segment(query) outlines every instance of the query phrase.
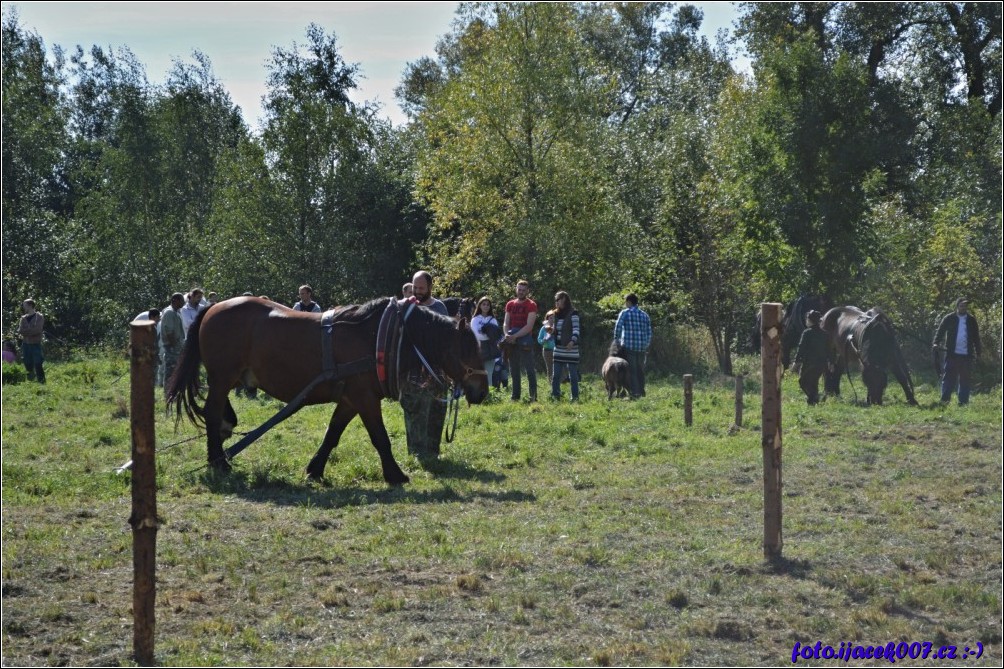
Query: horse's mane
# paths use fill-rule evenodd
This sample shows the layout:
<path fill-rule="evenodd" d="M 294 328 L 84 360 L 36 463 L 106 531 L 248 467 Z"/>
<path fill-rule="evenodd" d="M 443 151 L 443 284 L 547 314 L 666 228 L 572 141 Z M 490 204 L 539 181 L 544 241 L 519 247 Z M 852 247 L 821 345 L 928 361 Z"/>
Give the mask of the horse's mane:
<path fill-rule="evenodd" d="M 457 322 L 452 318 L 444 315 L 427 307 L 422 307 L 413 311 L 409 319 L 409 323 L 412 319 L 416 318 L 429 324 L 435 325 L 441 329 L 446 328 L 452 329 L 456 328 Z M 420 307 L 422 305 L 415 305 Z"/>
<path fill-rule="evenodd" d="M 430 309 L 424 307 L 413 310 L 405 324 L 405 331 L 411 342 L 419 347 L 427 355 L 440 356 L 455 340 L 452 333 L 457 332 L 458 326 L 457 321 Z M 466 327 L 460 332 L 459 341 L 461 348 L 460 354 L 463 357 L 478 349 L 477 340 L 470 328 Z"/>
<path fill-rule="evenodd" d="M 373 318 L 382 314 L 388 303 L 389 297 L 383 297 L 374 299 L 364 304 L 358 305 L 349 305 L 335 309 L 334 322 L 346 324 L 360 324 L 368 321 Z"/>

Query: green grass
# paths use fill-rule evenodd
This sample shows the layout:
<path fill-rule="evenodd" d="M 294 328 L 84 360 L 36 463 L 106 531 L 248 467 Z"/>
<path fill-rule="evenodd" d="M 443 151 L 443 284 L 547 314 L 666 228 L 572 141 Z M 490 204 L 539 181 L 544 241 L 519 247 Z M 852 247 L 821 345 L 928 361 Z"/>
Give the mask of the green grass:
<path fill-rule="evenodd" d="M 457 439 L 428 470 L 406 453 L 400 407 L 385 402 L 384 415 L 397 458 L 413 482 L 388 489 L 363 426 L 352 423 L 328 465 L 324 484 L 307 483 L 302 472 L 322 438 L 332 407 L 308 407 L 240 454 L 230 477 L 206 472 L 204 440 L 185 422 L 179 427 L 158 411 L 158 531 L 157 662 L 166 665 L 541 665 L 788 664 L 793 643 L 916 641 L 988 647 L 979 664 L 1001 663 L 1001 398 L 999 390 L 975 396 L 969 407 L 940 406 L 930 385 L 919 387 L 920 408 L 908 407 L 895 387 L 883 407 L 858 407 L 850 396 L 808 408 L 790 376 L 784 384 L 784 560 L 765 563 L 762 551 L 762 464 L 758 385 L 747 378 L 744 428 L 733 431 L 733 381 L 709 378 L 696 383 L 693 427 L 684 426 L 680 379 L 654 381 L 645 400 L 607 402 L 599 378 L 586 376 L 580 403 L 512 403 L 502 397 L 462 411 Z M 3 387 L 3 624 L 5 665 L 132 664 L 130 478 L 113 471 L 130 458 L 127 361 L 102 358 L 49 366 L 48 386 L 23 383 Z M 263 422 L 281 406 L 275 401 L 235 399 L 241 431 Z"/>

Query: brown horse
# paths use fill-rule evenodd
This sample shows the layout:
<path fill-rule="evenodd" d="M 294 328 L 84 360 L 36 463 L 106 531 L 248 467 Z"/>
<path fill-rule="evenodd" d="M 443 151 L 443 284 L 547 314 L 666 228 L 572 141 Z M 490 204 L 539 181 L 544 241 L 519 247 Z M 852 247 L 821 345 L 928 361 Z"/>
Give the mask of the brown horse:
<path fill-rule="evenodd" d="M 323 441 L 305 470 L 312 479 L 321 479 L 329 456 L 350 420 L 359 415 L 380 458 L 386 482 L 395 486 L 409 481 L 392 455 L 390 440 L 382 420 L 381 405 L 385 386 L 378 377 L 377 354 L 378 327 L 391 297 L 337 309 L 330 334 L 322 335 L 321 314 L 297 311 L 252 296 L 223 301 L 201 311 L 192 325 L 176 371 L 169 384 L 167 396 L 180 420 L 182 409 L 194 424 L 206 426 L 209 465 L 225 472 L 230 466 L 221 444 L 231 436 L 238 420 L 227 395 L 239 384 L 259 388 L 280 401 L 289 402 L 319 378 L 325 363 L 324 349 L 329 348 L 329 364 L 342 377 L 317 383 L 306 395 L 303 405 L 337 402 Z M 464 321 L 457 322 L 420 307 L 413 308 L 401 324 L 398 369 L 402 375 L 423 365 L 418 356 L 424 356 L 432 370 L 439 370 L 462 387 L 469 403 L 478 404 L 487 397 L 488 387 L 479 354 L 478 342 Z M 203 407 L 200 403 L 199 366 L 204 364 L 209 387 Z M 321 338 L 330 337 L 330 348 Z"/>
<path fill-rule="evenodd" d="M 827 333 L 829 340 L 830 369 L 826 376 L 826 389 L 828 394 L 839 395 L 840 374 L 846 373 L 848 361 L 859 360 L 862 365 L 862 379 L 867 389 L 867 403 L 881 405 L 887 382 L 887 370 L 891 371 L 903 388 L 907 402 L 912 405 L 917 405 L 908 367 L 896 340 L 893 325 L 889 318 L 878 309 L 872 309 L 866 312 L 852 306 L 831 308 L 822 318 L 822 329 Z"/>

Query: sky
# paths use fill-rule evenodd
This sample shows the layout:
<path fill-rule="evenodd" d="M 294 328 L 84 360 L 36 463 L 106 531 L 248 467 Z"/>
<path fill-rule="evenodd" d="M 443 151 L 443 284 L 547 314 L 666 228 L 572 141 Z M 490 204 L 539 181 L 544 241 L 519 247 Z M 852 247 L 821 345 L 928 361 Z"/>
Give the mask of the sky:
<path fill-rule="evenodd" d="M 209 57 L 215 74 L 242 111 L 251 130 L 259 130 L 261 99 L 266 91 L 266 64 L 275 46 L 290 49 L 293 44 L 306 45 L 306 26 L 315 22 L 329 35 L 334 32 L 342 59 L 359 66 L 358 89 L 352 95 L 354 102 L 378 102 L 383 116 L 399 126 L 407 120 L 394 98 L 393 90 L 399 84 L 407 64 L 425 56 L 435 57 L 434 46 L 440 37 L 449 32 L 457 2 L 10 2 L 2 2 L 4 15 L 16 8 L 22 28 L 39 33 L 49 51 L 57 44 L 70 54 L 78 44 L 88 51 L 93 44 L 108 49 L 128 48 L 146 68 L 147 79 L 154 84 L 163 83 L 174 61 L 193 62 L 192 53 L 197 50 Z M 718 29 L 729 29 L 735 13 L 730 2 L 691 2 L 705 12 L 703 32 L 713 42 Z"/>

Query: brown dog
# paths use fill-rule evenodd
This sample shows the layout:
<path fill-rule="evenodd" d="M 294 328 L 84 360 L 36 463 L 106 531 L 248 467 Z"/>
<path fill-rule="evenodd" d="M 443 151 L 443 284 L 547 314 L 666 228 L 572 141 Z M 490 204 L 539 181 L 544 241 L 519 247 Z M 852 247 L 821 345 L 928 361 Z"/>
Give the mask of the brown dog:
<path fill-rule="evenodd" d="M 621 355 L 621 346 L 615 341 L 611 345 L 608 357 L 603 364 L 601 372 L 608 394 L 608 400 L 612 400 L 615 393 L 622 398 L 628 394 L 629 374 L 629 363 Z"/>

